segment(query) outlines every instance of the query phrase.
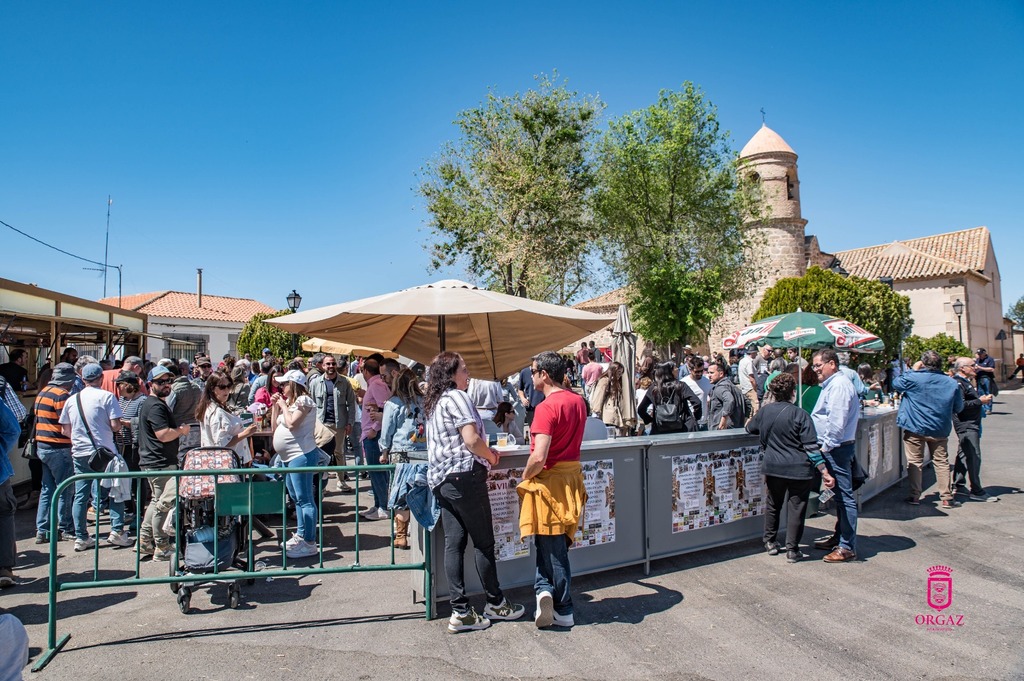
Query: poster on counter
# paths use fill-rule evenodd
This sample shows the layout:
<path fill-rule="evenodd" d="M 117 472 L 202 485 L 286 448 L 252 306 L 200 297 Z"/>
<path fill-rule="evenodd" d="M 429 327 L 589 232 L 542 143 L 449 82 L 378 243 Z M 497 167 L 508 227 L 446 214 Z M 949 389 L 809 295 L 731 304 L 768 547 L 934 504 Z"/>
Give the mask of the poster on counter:
<path fill-rule="evenodd" d="M 882 457 L 881 429 L 879 424 L 872 424 L 869 428 L 869 447 L 868 478 L 872 479 L 877 477 L 879 464 Z"/>
<path fill-rule="evenodd" d="M 672 519 L 673 533 L 707 527 L 763 514 L 765 509 L 763 474 L 763 455 L 757 446 L 738 449 L 688 455 L 673 456 L 671 460 L 673 496 Z"/>
<path fill-rule="evenodd" d="M 516 487 L 522 479 L 522 469 L 512 468 L 489 471 L 487 483 L 492 515 L 492 523 L 495 541 L 495 557 L 497 561 L 504 561 L 530 555 L 530 541 L 522 539 L 519 524 L 519 499 Z"/>
<path fill-rule="evenodd" d="M 883 427 L 884 438 L 883 451 L 882 472 L 887 473 L 892 472 L 895 468 L 895 458 L 898 451 L 899 445 L 896 439 L 896 428 L 894 423 L 890 421 L 885 423 Z"/>
<path fill-rule="evenodd" d="M 581 462 L 584 483 L 588 498 L 572 548 L 610 543 L 615 541 L 615 496 L 613 459 L 586 461 Z"/>

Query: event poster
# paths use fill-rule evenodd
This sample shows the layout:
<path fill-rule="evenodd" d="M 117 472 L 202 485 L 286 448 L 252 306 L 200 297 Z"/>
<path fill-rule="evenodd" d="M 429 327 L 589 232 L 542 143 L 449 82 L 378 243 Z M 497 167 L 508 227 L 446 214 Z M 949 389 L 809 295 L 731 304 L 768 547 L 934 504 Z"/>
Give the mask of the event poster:
<path fill-rule="evenodd" d="M 869 451 L 868 474 L 869 480 L 877 477 L 879 465 L 882 453 L 881 429 L 878 423 L 869 426 Z"/>
<path fill-rule="evenodd" d="M 615 541 L 615 500 L 613 459 L 581 462 L 584 484 L 588 498 L 572 548 L 610 543 Z"/>
<path fill-rule="evenodd" d="M 503 561 L 529 555 L 530 551 L 530 542 L 521 537 L 519 523 L 519 499 L 516 487 L 522 479 L 522 469 L 512 468 L 508 469 L 492 470 L 488 472 L 488 494 L 490 502 L 495 543 L 495 556 L 497 561 Z"/>
<path fill-rule="evenodd" d="M 893 422 L 886 422 L 883 427 L 884 437 L 882 471 L 884 473 L 888 473 L 894 470 L 895 466 L 895 457 L 899 448 L 899 444 L 896 439 L 896 429 Z"/>
<path fill-rule="evenodd" d="M 737 449 L 672 457 L 673 514 L 672 521 L 674 533 L 722 524 L 748 517 L 763 515 L 765 506 L 763 475 L 763 455 L 756 446 Z"/>

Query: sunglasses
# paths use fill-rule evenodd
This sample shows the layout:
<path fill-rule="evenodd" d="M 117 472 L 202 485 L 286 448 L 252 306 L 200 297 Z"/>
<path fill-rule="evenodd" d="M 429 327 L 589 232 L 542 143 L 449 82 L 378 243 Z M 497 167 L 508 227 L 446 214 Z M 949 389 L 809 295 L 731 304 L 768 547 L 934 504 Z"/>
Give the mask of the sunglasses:
<path fill-rule="evenodd" d="M 155 379 L 150 383 L 153 385 L 162 386 L 171 383 L 171 381 L 170 380 L 162 379 Z"/>
<path fill-rule="evenodd" d="M 232 387 L 231 384 L 217 384 L 214 388 L 221 389 L 229 389 Z"/>

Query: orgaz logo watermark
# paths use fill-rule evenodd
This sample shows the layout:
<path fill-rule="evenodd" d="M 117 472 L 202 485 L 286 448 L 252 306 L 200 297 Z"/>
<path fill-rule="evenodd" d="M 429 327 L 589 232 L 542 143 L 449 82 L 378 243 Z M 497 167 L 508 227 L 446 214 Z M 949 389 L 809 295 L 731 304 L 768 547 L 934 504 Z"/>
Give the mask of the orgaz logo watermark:
<path fill-rule="evenodd" d="M 928 574 L 926 596 L 927 605 L 939 614 L 923 613 L 917 614 L 914 619 L 916 625 L 925 627 L 929 631 L 952 631 L 956 628 L 964 625 L 965 616 L 961 614 L 952 614 L 943 612 L 952 606 L 953 590 L 952 568 L 940 564 L 926 569 Z"/>

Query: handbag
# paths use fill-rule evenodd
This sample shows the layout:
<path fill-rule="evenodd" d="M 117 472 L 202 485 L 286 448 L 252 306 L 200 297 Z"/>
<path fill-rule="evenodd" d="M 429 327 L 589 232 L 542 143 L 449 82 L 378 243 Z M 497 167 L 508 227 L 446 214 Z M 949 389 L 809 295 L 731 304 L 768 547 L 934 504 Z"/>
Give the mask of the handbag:
<path fill-rule="evenodd" d="M 97 446 L 94 439 L 83 411 L 81 399 L 81 393 L 76 393 L 76 399 L 78 406 L 79 416 L 81 417 L 91 443 L 93 450 L 88 459 L 88 464 L 91 470 L 98 473 L 104 472 L 109 464 L 117 455 L 109 449 L 103 446 Z"/>
<path fill-rule="evenodd" d="M 316 420 L 314 430 L 314 439 L 317 447 L 322 447 L 336 437 L 337 431 L 333 428 L 324 424 L 318 420 Z"/>
<path fill-rule="evenodd" d="M 21 454 L 24 459 L 39 459 L 36 446 L 36 441 L 34 437 L 30 437 L 25 444 Z"/>

